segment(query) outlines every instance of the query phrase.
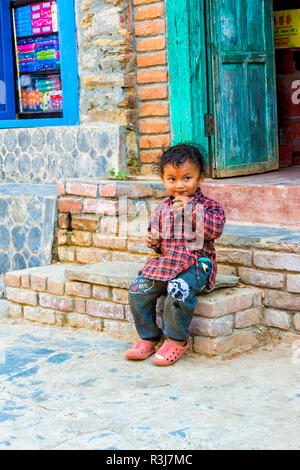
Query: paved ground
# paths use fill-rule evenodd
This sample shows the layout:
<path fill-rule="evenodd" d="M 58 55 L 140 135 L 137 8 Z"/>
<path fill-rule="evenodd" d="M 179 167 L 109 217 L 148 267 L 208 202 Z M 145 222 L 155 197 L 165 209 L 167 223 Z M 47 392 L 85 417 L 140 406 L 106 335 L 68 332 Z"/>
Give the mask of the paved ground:
<path fill-rule="evenodd" d="M 288 345 L 277 346 L 275 350 L 268 348 L 225 361 L 196 356 L 190 353 L 173 366 L 166 368 L 158 368 L 149 360 L 137 363 L 123 360 L 123 353 L 128 344 L 124 341 L 112 339 L 100 333 L 71 329 L 15 323 L 7 318 L 5 301 L 0 301 L 0 403 L 0 449 L 137 449 L 171 450 L 216 449 L 300 449 L 299 419 L 300 415 L 300 356 Z"/>

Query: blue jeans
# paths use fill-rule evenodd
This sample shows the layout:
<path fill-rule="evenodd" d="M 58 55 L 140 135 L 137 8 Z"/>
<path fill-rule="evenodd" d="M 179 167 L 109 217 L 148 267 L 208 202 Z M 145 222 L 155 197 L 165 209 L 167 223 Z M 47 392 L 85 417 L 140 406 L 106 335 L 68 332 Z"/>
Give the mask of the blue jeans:
<path fill-rule="evenodd" d="M 175 278 L 169 281 L 163 281 L 147 279 L 141 275 L 130 285 L 129 292 L 129 302 L 134 319 L 136 328 L 140 338 L 150 340 L 159 340 L 162 334 L 176 340 L 183 341 L 189 337 L 189 328 L 194 312 L 197 301 L 196 297 L 207 286 L 207 282 L 212 269 L 212 263 L 210 259 L 206 258 L 198 258 L 199 277 L 197 280 L 196 268 L 195 263 L 191 268 L 186 271 L 181 273 Z M 164 307 L 164 331 L 156 324 L 156 305 L 157 299 L 161 296 L 166 296 Z"/>

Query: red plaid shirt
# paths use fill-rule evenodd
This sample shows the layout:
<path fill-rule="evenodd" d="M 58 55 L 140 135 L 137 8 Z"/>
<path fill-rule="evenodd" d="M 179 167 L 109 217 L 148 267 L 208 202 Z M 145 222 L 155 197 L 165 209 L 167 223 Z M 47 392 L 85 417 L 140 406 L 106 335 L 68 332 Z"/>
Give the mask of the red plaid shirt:
<path fill-rule="evenodd" d="M 217 202 L 209 198 L 205 197 L 199 187 L 194 194 L 192 198 L 186 205 L 183 211 L 175 211 L 172 204 L 173 197 L 171 196 L 161 204 L 156 207 L 151 218 L 148 231 L 154 230 L 158 232 L 163 236 L 160 245 L 153 250 L 162 255 L 161 256 L 148 260 L 143 268 L 140 272 L 145 278 L 166 281 L 174 278 L 191 267 L 195 263 L 198 258 L 203 257 L 209 258 L 212 262 L 212 270 L 208 280 L 207 288 L 210 289 L 214 286 L 217 269 L 214 240 L 221 236 L 226 221 L 226 217 L 222 206 Z M 197 275 L 199 279 L 198 267 L 198 263 L 196 264 Z M 194 238 L 194 245 L 192 241 Z"/>

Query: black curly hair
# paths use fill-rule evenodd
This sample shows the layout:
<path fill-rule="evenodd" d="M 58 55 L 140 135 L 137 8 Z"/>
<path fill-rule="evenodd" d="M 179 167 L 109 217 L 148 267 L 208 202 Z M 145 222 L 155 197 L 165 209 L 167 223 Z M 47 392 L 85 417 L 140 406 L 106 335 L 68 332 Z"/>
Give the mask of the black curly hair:
<path fill-rule="evenodd" d="M 168 164 L 172 164 L 175 169 L 181 166 L 188 160 L 196 164 L 200 171 L 200 175 L 205 174 L 205 162 L 204 157 L 205 153 L 202 147 L 198 145 L 194 144 L 184 143 L 179 143 L 164 150 L 157 164 L 153 166 L 153 171 L 163 177 L 164 171 L 164 167 Z"/>

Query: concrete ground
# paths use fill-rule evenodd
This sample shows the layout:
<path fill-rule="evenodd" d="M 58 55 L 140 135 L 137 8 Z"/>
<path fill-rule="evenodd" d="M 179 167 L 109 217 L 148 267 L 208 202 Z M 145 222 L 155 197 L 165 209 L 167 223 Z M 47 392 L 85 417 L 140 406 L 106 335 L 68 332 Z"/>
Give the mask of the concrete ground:
<path fill-rule="evenodd" d="M 210 359 L 189 353 L 174 365 L 166 368 L 156 367 L 149 359 L 142 362 L 129 362 L 122 358 L 128 342 L 110 338 L 99 332 L 52 327 L 11 321 L 7 316 L 6 302 L 1 300 L 0 308 L 0 450 L 21 449 L 101 449 L 138 450 L 142 449 L 161 450 L 228 449 L 300 449 L 300 343 L 299 351 L 286 344 L 271 346 L 227 360 Z"/>

